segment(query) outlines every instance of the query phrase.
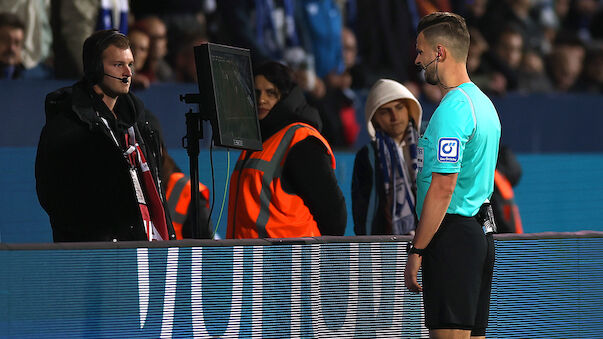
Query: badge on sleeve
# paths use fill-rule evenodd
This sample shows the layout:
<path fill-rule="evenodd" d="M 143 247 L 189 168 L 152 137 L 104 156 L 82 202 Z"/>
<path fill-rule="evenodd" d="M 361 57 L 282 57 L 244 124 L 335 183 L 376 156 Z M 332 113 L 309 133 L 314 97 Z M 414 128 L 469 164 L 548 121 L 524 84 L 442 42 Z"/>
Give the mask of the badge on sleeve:
<path fill-rule="evenodd" d="M 459 156 L 459 138 L 440 138 L 438 144 L 438 161 L 444 163 L 454 163 L 458 162 Z"/>

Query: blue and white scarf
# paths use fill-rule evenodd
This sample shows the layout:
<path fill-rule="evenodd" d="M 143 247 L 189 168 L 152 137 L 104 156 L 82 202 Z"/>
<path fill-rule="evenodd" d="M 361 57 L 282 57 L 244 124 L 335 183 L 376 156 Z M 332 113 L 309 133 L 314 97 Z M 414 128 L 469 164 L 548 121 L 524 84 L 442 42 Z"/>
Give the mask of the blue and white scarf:
<path fill-rule="evenodd" d="M 391 234 L 408 234 L 416 228 L 415 196 L 416 188 L 417 164 L 417 147 L 418 135 L 412 120 L 408 124 L 405 140 L 410 156 L 408 160 L 404 158 L 402 147 L 397 145 L 393 139 L 381 131 L 376 131 L 376 141 L 379 169 L 381 170 L 385 195 L 387 198 L 386 208 L 391 211 L 391 218 L 388 212 L 387 218 L 390 223 L 391 229 Z M 410 160 L 410 166 L 406 163 Z"/>

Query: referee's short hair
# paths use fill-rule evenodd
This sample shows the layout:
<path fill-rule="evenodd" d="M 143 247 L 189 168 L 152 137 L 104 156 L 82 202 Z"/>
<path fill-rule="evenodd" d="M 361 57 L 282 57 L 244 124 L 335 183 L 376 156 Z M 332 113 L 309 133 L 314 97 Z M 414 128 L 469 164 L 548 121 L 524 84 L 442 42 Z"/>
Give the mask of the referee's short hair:
<path fill-rule="evenodd" d="M 470 36 L 464 18 L 456 14 L 447 12 L 434 12 L 422 18 L 419 23 L 417 29 L 417 34 L 422 33 L 429 44 L 433 45 L 440 43 L 450 50 L 453 58 L 458 61 L 466 61 L 470 42 Z"/>

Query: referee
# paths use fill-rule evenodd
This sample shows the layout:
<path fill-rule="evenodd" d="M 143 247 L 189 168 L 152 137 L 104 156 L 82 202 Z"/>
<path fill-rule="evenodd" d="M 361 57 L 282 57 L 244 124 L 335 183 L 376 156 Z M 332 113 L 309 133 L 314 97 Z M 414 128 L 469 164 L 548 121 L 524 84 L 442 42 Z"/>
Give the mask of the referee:
<path fill-rule="evenodd" d="M 485 337 L 489 311 L 489 303 L 494 261 L 494 244 L 491 231 L 475 218 L 482 206 L 491 197 L 501 129 L 499 117 L 491 101 L 469 78 L 466 67 L 466 62 L 470 38 L 464 19 L 456 14 L 437 12 L 423 17 L 418 25 L 416 64 L 424 70 L 426 82 L 439 86 L 443 93 L 443 97 L 418 145 L 417 210 L 419 221 L 409 254 L 405 270 L 405 284 L 410 291 L 423 292 L 426 327 L 430 330 L 430 338 L 456 338 Z M 423 286 L 418 284 L 417 275 L 421 265 L 423 270 Z"/>

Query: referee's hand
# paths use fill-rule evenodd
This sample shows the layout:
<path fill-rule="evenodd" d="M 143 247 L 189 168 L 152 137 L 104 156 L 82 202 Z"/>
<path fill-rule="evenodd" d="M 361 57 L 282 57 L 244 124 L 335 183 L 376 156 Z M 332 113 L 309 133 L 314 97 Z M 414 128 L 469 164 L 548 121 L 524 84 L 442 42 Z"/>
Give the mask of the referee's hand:
<path fill-rule="evenodd" d="M 422 257 L 417 254 L 410 254 L 407 259 L 406 266 L 404 271 L 404 275 L 405 285 L 409 291 L 417 293 L 422 292 L 422 286 L 418 282 L 417 278 L 419 269 L 420 269 L 422 261 Z"/>

